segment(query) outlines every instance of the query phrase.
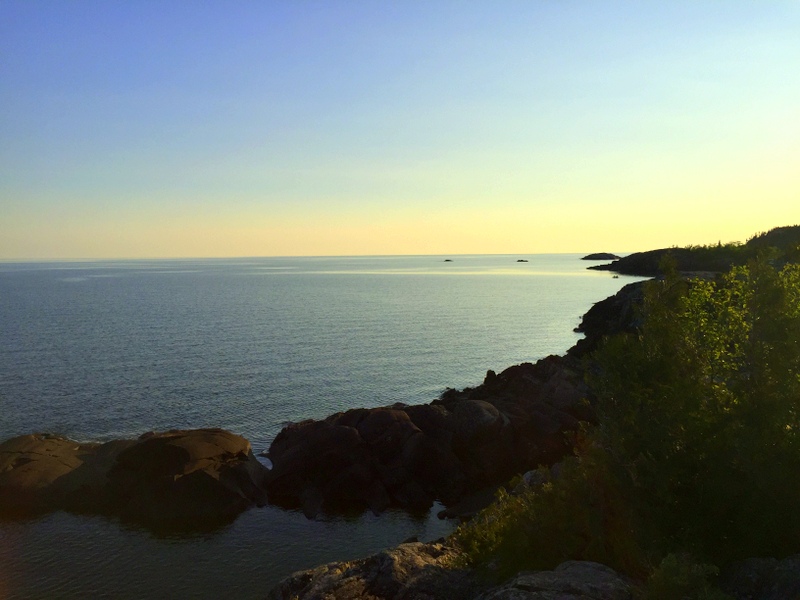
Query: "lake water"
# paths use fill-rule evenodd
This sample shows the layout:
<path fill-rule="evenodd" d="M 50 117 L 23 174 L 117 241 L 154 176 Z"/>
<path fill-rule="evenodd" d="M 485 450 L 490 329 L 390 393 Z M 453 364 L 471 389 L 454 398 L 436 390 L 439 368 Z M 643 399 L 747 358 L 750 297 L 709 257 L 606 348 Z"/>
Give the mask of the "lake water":
<path fill-rule="evenodd" d="M 356 407 L 430 402 L 446 388 L 479 385 L 486 372 L 566 351 L 579 337 L 572 331 L 591 304 L 616 292 L 629 278 L 613 279 L 609 273 L 589 271 L 579 255 L 494 256 L 281 258 L 37 263 L 0 263 L 0 440 L 24 433 L 47 431 L 86 441 L 138 436 L 144 431 L 219 426 L 248 437 L 256 452 L 265 449 L 285 423 Z M 108 520 L 57 513 L 23 523 L 0 523 L 0 598 L 78 597 L 260 598 L 285 575 L 320 563 L 363 556 L 415 536 L 424 541 L 446 535 L 453 526 L 432 514 L 414 517 L 400 511 L 354 518 L 324 517 L 309 522 L 301 513 L 269 507 L 247 511 L 232 525 L 210 534 L 161 537 Z"/>

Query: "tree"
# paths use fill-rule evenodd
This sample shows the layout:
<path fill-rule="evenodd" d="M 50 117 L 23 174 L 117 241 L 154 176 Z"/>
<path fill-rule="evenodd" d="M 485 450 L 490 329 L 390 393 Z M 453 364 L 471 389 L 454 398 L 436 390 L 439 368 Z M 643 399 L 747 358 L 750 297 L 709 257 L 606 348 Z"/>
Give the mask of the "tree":
<path fill-rule="evenodd" d="M 609 341 L 598 355 L 602 375 L 595 380 L 601 416 L 597 442 L 605 449 L 647 532 L 642 534 L 656 541 L 660 553 L 686 549 L 718 561 L 749 555 L 796 552 L 800 533 L 800 517 L 796 508 L 800 493 L 800 266 L 791 265 L 778 272 L 763 259 L 733 270 L 715 280 L 680 281 L 674 274 L 652 284 L 646 295 L 644 328 L 636 335 L 620 336 Z"/>

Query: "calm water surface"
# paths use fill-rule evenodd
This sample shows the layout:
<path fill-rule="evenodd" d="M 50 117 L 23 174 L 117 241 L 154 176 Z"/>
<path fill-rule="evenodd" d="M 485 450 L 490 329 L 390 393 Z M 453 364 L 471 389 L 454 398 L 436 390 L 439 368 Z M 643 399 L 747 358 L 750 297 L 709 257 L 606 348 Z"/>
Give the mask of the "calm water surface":
<path fill-rule="evenodd" d="M 480 384 L 486 371 L 566 351 L 579 338 L 572 330 L 592 303 L 610 295 L 630 280 L 588 270 L 578 255 L 517 255 L 432 257 L 295 258 L 43 263 L 0 263 L 0 439 L 36 431 L 55 432 L 85 441 L 137 436 L 148 430 L 221 426 L 248 437 L 257 451 L 265 449 L 285 423 L 359 406 L 430 402 L 446 388 Z M 263 597 L 273 584 L 293 571 L 324 562 L 362 556 L 414 536 L 426 541 L 448 533 L 452 526 L 431 514 L 415 518 L 401 512 L 352 519 L 326 518 L 310 521 L 297 512 L 269 508 L 248 511 L 229 527 L 211 534 L 162 538 L 106 520 L 57 513 L 32 522 L 0 524 L 0 597 L 24 598 L 49 597 Z"/>

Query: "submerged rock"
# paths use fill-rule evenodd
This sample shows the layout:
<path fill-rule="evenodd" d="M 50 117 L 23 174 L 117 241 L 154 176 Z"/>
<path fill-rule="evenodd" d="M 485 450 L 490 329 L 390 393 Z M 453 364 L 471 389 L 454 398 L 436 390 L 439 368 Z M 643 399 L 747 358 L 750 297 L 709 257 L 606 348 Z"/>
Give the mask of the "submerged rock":
<path fill-rule="evenodd" d="M 54 510 L 111 515 L 152 527 L 202 529 L 230 521 L 247 507 L 266 504 L 265 486 L 267 471 L 252 454 L 250 442 L 220 428 L 145 434 L 136 440 L 117 440 L 102 444 L 81 444 L 63 437 L 41 434 L 19 436 L 0 444 L 0 518 L 25 517 Z"/>

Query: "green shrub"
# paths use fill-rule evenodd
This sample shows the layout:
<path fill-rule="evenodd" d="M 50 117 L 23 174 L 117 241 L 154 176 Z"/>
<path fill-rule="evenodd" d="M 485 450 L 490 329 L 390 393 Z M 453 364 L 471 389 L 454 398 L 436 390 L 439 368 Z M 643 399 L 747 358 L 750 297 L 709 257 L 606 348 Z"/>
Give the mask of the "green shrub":
<path fill-rule="evenodd" d="M 645 324 L 639 335 L 617 336 L 597 356 L 603 371 L 594 383 L 599 397 L 600 425 L 597 439 L 621 471 L 620 479 L 634 510 L 652 529 L 656 555 L 684 549 L 719 563 L 749 555 L 783 555 L 797 551 L 796 540 L 800 538 L 800 516 L 795 507 L 800 494 L 800 267 L 791 264 L 779 272 L 763 262 L 735 269 L 715 281 L 692 281 L 689 285 L 674 278 L 652 284 L 645 302 Z"/>
<path fill-rule="evenodd" d="M 455 540 L 464 549 L 469 564 L 486 568 L 494 577 L 503 578 L 521 570 L 536 570 L 551 569 L 567 559 L 598 561 L 628 573 L 645 574 L 645 559 L 636 541 L 635 528 L 625 502 L 618 492 L 614 477 L 607 469 L 602 454 L 587 448 L 579 459 L 575 457 L 562 461 L 559 478 L 549 479 L 542 487 L 514 496 L 503 492 L 495 503 L 470 522 L 459 527 L 455 534 Z"/>
<path fill-rule="evenodd" d="M 683 554 L 678 555 L 668 554 L 653 572 L 647 582 L 645 589 L 645 600 L 733 600 L 730 596 L 724 593 L 714 586 L 713 582 L 718 574 L 718 570 L 715 566 L 695 562 L 689 555 Z"/>

